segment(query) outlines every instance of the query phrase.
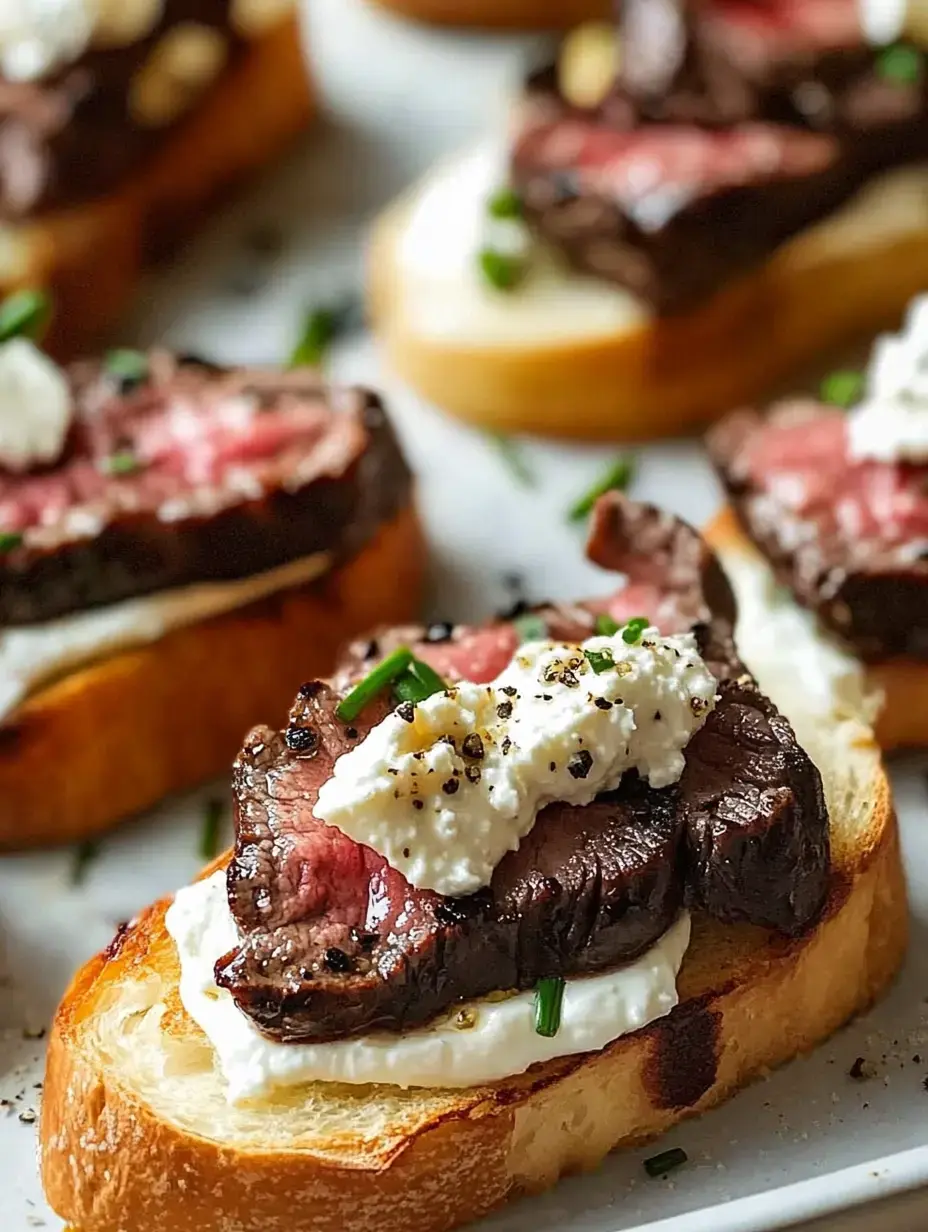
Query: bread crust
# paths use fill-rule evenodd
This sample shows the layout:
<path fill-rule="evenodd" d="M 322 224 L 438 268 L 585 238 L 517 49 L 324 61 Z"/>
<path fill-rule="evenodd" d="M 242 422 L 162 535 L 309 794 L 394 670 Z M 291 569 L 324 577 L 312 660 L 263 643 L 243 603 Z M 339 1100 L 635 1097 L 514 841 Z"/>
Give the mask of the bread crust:
<path fill-rule="evenodd" d="M 494 431 L 539 433 L 568 438 L 639 440 L 677 434 L 696 428 L 732 406 L 758 398 L 787 373 L 843 343 L 895 324 L 910 299 L 928 285 L 928 230 L 865 247 L 853 257 L 825 246 L 813 260 L 794 261 L 788 248 L 762 268 L 724 288 L 705 308 L 678 318 L 653 319 L 644 325 L 561 345 L 457 345 L 420 336 L 404 315 L 402 277 L 396 265 L 396 241 L 410 209 L 406 198 L 381 217 L 373 232 L 369 264 L 370 311 L 392 368 L 429 401 L 462 418 Z"/>
<path fill-rule="evenodd" d="M 119 951 L 95 959 L 78 973 L 60 1008 L 51 1033 L 41 1121 L 41 1165 L 48 1201 L 79 1232 L 116 1232 L 127 1227 L 153 1232 L 345 1232 L 441 1232 L 482 1215 L 510 1198 L 549 1187 L 564 1173 L 592 1168 L 614 1147 L 638 1143 L 719 1102 L 763 1072 L 816 1044 L 875 998 L 895 973 L 906 946 L 908 918 L 897 831 L 887 781 L 877 770 L 866 818 L 837 849 L 830 898 L 820 924 L 802 938 L 790 940 L 745 926 L 724 926 L 700 917 L 678 981 L 682 1003 L 671 1016 L 617 1042 L 600 1054 L 557 1061 L 495 1087 L 432 1093 L 374 1140 L 347 1132 L 336 1140 L 219 1142 L 156 1109 L 124 1080 L 95 1037 L 101 1017 L 130 990 L 152 979 L 168 1006 L 161 1029 L 169 1036 L 198 1033 L 177 1005 L 177 957 L 164 929 L 165 900 L 148 910 L 121 939 Z M 376 1102 L 384 1088 L 370 1087 L 360 1094 Z"/>
<path fill-rule="evenodd" d="M 928 746 L 928 662 L 903 658 L 865 665 L 865 678 L 868 688 L 883 695 L 884 700 L 875 721 L 875 737 L 885 753 Z M 752 552 L 757 551 L 746 536 L 732 507 L 727 505 L 712 521 L 704 533 L 709 542 L 730 552 Z"/>
<path fill-rule="evenodd" d="M 147 262 L 174 249 L 194 231 L 208 209 L 287 146 L 309 122 L 315 106 L 301 52 L 298 22 L 295 16 L 254 41 L 235 66 L 223 74 L 212 89 L 155 154 L 118 189 L 99 200 L 49 214 L 4 230 L 4 258 L 0 268 L 0 295 L 18 286 L 47 285 L 54 292 L 55 311 L 46 346 L 60 359 L 70 358 L 96 342 L 128 302 Z"/>
<path fill-rule="evenodd" d="M 425 553 L 422 529 L 411 504 L 390 520 L 360 552 L 310 584 L 275 595 L 239 610 L 175 631 L 147 647 L 115 655 L 69 674 L 29 698 L 10 723 L 0 728 L 0 850 L 84 839 L 176 792 L 186 790 L 229 769 L 249 726 L 264 720 L 279 726 L 301 681 L 325 674 L 332 667 L 341 643 L 380 623 L 400 623 L 418 615 Z"/>
<path fill-rule="evenodd" d="M 566 28 L 588 20 L 604 19 L 612 15 L 609 0 L 376 0 L 380 5 L 414 19 L 440 25 L 465 26 L 505 29 L 557 29 Z"/>

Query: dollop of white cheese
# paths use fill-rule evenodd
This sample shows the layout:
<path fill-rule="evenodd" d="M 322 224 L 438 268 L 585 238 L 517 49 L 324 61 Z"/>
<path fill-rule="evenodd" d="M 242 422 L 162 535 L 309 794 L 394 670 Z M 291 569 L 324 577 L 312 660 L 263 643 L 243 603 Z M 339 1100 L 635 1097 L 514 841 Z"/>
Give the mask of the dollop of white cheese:
<path fill-rule="evenodd" d="M 269 595 L 310 582 L 327 571 L 331 563 L 330 553 L 318 553 L 251 577 L 235 581 L 198 584 L 136 598 L 35 625 L 0 629 L 0 723 L 11 715 L 17 706 L 37 687 L 68 672 L 130 648 L 153 643 L 174 630 L 238 609 Z"/>
<path fill-rule="evenodd" d="M 664 638 L 648 627 L 636 644 L 627 644 L 621 635 L 590 638 L 579 646 L 547 641 L 523 644 L 508 667 L 490 684 L 461 683 L 414 706 L 399 706 L 335 764 L 333 773 L 319 791 L 314 816 L 378 852 L 416 887 L 461 896 L 488 885 L 498 863 L 529 832 L 541 807 L 556 801 L 582 805 L 618 785 L 625 771 L 635 769 L 656 788 L 676 782 L 684 768 L 684 748 L 716 702 L 717 682 L 701 658 L 692 634 Z"/>
<path fill-rule="evenodd" d="M 93 0 L 2 0 L 0 7 L 0 72 L 11 81 L 25 81 L 39 79 L 60 65 L 76 59 L 85 51 L 91 40 L 94 28 L 95 6 Z"/>
<path fill-rule="evenodd" d="M 875 45 L 882 45 L 892 43 L 900 39 L 905 31 L 907 12 L 907 0 L 858 0 L 862 29 L 868 42 Z"/>
<path fill-rule="evenodd" d="M 65 373 L 28 339 L 16 337 L 0 345 L 0 465 L 15 471 L 24 471 L 35 465 L 55 462 L 61 454 L 71 421 L 72 411 L 71 393 Z"/>
<path fill-rule="evenodd" d="M 534 1032 L 534 993 L 487 998 L 458 1005 L 447 1015 L 424 1027 L 401 1034 L 375 1033 L 340 1041 L 313 1044 L 283 1043 L 269 1040 L 237 1009 L 229 993 L 216 987 L 213 974 L 216 961 L 240 942 L 228 904 L 224 871 L 206 880 L 179 891 L 167 914 L 166 926 L 177 947 L 181 971 L 179 988 L 182 1005 L 212 1043 L 232 1104 L 267 1097 L 277 1088 L 319 1081 L 359 1084 L 380 1083 L 406 1087 L 472 1087 L 520 1074 L 534 1064 L 569 1055 L 595 1051 L 669 1013 L 677 1003 L 676 978 L 690 939 L 690 920 L 685 913 L 643 956 L 622 968 L 567 980 L 559 1030 L 551 1039 Z"/>
<path fill-rule="evenodd" d="M 869 459 L 887 462 L 928 462 L 928 294 L 915 300 L 911 306 L 903 330 L 898 334 L 881 337 L 875 345 L 867 375 L 866 397 L 848 416 L 849 453 L 852 457 L 861 460 Z"/>

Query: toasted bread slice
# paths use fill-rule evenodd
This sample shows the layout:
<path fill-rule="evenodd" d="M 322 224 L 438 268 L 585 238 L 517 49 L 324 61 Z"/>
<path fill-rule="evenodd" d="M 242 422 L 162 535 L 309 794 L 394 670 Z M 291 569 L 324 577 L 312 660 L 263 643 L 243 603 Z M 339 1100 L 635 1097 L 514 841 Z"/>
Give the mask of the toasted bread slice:
<path fill-rule="evenodd" d="M 153 1232 L 264 1232 L 275 1227 L 301 1232 L 440 1232 L 480 1216 L 511 1197 L 551 1186 L 563 1173 L 594 1167 L 611 1149 L 655 1136 L 685 1117 L 709 1108 L 766 1070 L 813 1046 L 877 997 L 899 965 L 908 936 L 906 894 L 890 792 L 870 730 L 859 716 L 801 712 L 802 682 L 790 692 L 745 625 L 742 650 L 756 661 L 763 685 L 779 680 L 781 699 L 823 772 L 832 825 L 833 869 L 830 897 L 819 924 L 793 941 L 748 926 L 726 926 L 699 916 L 678 981 L 681 1003 L 670 1015 L 596 1053 L 552 1062 L 503 1083 L 464 1091 L 314 1084 L 282 1091 L 259 1103 L 230 1106 L 211 1046 L 179 1004 L 177 952 L 165 929 L 166 900 L 154 905 L 77 975 L 58 1012 L 50 1040 L 41 1127 L 41 1157 L 45 1187 L 52 1206 L 80 1232 L 114 1232 L 131 1227 Z"/>
<path fill-rule="evenodd" d="M 849 650 L 843 652 L 827 634 L 822 634 L 823 644 L 829 646 L 831 656 L 843 655 L 848 682 L 852 681 L 853 692 L 859 696 L 867 695 L 877 741 L 885 752 L 928 746 L 928 663 L 903 658 L 865 665 L 857 662 Z M 765 572 L 772 587 L 772 576 L 766 568 L 758 551 L 745 534 L 733 510 L 729 507 L 716 517 L 706 533 L 719 555 L 736 562 L 735 573 L 745 577 L 748 570 Z M 810 628 L 816 623 L 813 615 L 806 616 Z"/>
<path fill-rule="evenodd" d="M 387 523 L 360 552 L 310 584 L 275 595 L 237 611 L 178 630 L 141 649 L 116 654 L 68 674 L 32 696 L 0 730 L 0 849 L 83 839 L 175 792 L 182 791 L 229 769 L 246 731 L 257 720 L 284 714 L 292 701 L 294 681 L 313 678 L 329 671 L 343 642 L 379 623 L 399 623 L 418 614 L 425 549 L 418 518 L 410 505 Z"/>
<path fill-rule="evenodd" d="M 411 18 L 440 25 L 465 26 L 504 29 L 563 29 L 587 20 L 606 18 L 612 14 L 610 0 L 376 0 L 381 5 Z"/>
<path fill-rule="evenodd" d="M 173 131 L 155 155 L 117 190 L 94 202 L 42 216 L 19 225 L 0 226 L 0 295 L 18 286 L 49 286 L 54 292 L 56 309 L 47 345 L 58 357 L 69 358 L 94 343 L 125 307 L 148 260 L 170 250 L 190 235 L 210 205 L 280 152 L 307 126 L 314 105 L 301 50 L 296 18 L 290 18 L 253 42 L 245 56 L 223 74 L 190 115 Z"/>
<path fill-rule="evenodd" d="M 928 286 L 928 170 L 909 168 L 874 183 L 848 208 L 787 244 L 763 267 L 729 285 L 699 310 L 677 317 L 655 318 L 630 293 L 566 271 L 554 261 L 539 262 L 524 284 L 508 294 L 480 285 L 475 244 L 471 275 L 410 275 L 401 258 L 403 238 L 422 193 L 461 173 L 464 159 L 446 164 L 381 217 L 373 233 L 369 264 L 369 293 L 372 316 L 392 367 L 425 398 L 452 413 L 497 432 L 522 431 L 589 439 L 641 439 L 685 432 L 736 404 L 756 399 L 787 373 L 832 347 L 896 323 L 911 297 Z M 446 225 L 450 243 L 459 219 L 452 207 Z"/>

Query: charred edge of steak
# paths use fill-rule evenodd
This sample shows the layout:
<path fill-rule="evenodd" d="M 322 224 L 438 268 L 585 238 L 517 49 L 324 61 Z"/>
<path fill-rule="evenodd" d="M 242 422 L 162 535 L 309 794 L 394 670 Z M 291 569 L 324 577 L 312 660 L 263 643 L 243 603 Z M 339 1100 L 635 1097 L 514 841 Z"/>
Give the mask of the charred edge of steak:
<path fill-rule="evenodd" d="M 257 498 L 245 498 L 211 515 L 193 512 L 174 521 L 161 518 L 156 508 L 130 512 L 114 502 L 111 516 L 95 537 L 63 536 L 54 547 L 31 545 L 28 531 L 23 545 L 0 557 L 0 625 L 30 624 L 187 584 L 242 579 L 319 552 L 331 552 L 336 561 L 357 552 L 409 499 L 412 478 L 378 396 L 363 390 L 324 390 L 314 383 L 304 396 L 342 402 L 345 407 L 333 413 L 333 426 L 343 414 L 358 424 L 357 445 L 346 445 L 305 481 L 288 474 Z M 308 462 L 314 449 L 327 458 L 325 436 L 294 462 L 295 467 Z M 121 485 L 146 482 L 143 474 L 112 481 Z M 208 383 L 216 374 L 206 368 L 202 379 Z"/>
<path fill-rule="evenodd" d="M 557 804 L 544 809 L 519 848 L 502 859 L 487 890 L 458 900 L 415 889 L 380 856 L 311 817 L 315 796 L 337 757 L 386 712 L 387 700 L 350 732 L 335 716 L 339 692 L 316 681 L 301 687 L 284 735 L 257 728 L 235 765 L 238 841 L 228 876 L 230 904 L 244 939 L 216 965 L 216 979 L 265 1033 L 280 1040 L 336 1039 L 376 1028 L 401 1031 L 426 1022 L 464 1000 L 502 989 L 528 989 L 543 975 L 599 971 L 639 955 L 665 931 L 686 899 L 725 921 L 745 919 L 793 935 L 809 925 L 823 902 L 828 872 L 828 824 L 820 778 L 789 727 L 739 664 L 730 641 L 731 594 L 724 576 L 694 530 L 615 495 L 599 502 L 594 519 L 591 553 L 601 563 L 629 572 L 630 582 L 657 570 L 691 619 L 702 619 L 696 634 L 719 654 L 720 702 L 688 747 L 686 772 L 678 785 L 656 792 L 630 772 L 617 790 L 584 807 Z M 475 633 L 454 630 L 441 644 L 446 654 Z M 357 648 L 351 674 L 370 664 L 366 644 Z M 294 749 L 293 730 L 313 732 L 305 747 Z M 389 635 L 378 638 L 377 654 L 389 652 Z M 495 638 L 501 627 L 490 625 L 484 636 Z M 587 633 L 588 611 L 577 631 Z"/>
<path fill-rule="evenodd" d="M 870 179 L 894 167 L 928 158 L 928 71 L 912 82 L 889 79 L 880 68 L 882 49 L 867 46 L 793 54 L 785 61 L 738 63 L 733 40 L 720 37 L 717 22 L 678 15 L 669 38 L 666 10 L 682 7 L 637 0 L 624 8 L 623 75 L 600 109 L 578 112 L 559 95 L 554 71 L 536 74 L 529 82 L 526 130 L 516 137 L 510 164 L 513 181 L 524 202 L 526 220 L 542 239 L 559 249 L 577 269 L 628 288 L 661 314 L 674 315 L 697 307 L 728 283 L 769 257 L 780 245 L 841 207 Z M 640 221 L 635 209 L 600 187 L 603 177 L 586 182 L 583 171 L 548 164 L 532 131 L 539 115 L 543 124 L 584 125 L 590 133 L 659 131 L 662 126 L 684 126 L 720 132 L 761 123 L 767 145 L 820 137 L 829 154 L 817 164 L 771 173 L 768 159 L 745 169 L 744 183 L 698 186 L 660 224 Z"/>
<path fill-rule="evenodd" d="M 792 594 L 798 604 L 815 612 L 824 627 L 840 639 L 865 663 L 901 657 L 928 661 L 928 564 L 923 560 L 902 561 L 898 552 L 876 544 L 864 555 L 859 542 L 854 545 L 858 564 L 852 568 L 848 546 L 839 538 L 822 532 L 812 535 L 795 533 L 800 522 L 796 515 L 746 478 L 739 463 L 740 455 L 765 422 L 759 413 L 747 411 L 735 413 L 715 426 L 707 435 L 708 452 L 743 531 L 769 564 L 777 581 Z"/>

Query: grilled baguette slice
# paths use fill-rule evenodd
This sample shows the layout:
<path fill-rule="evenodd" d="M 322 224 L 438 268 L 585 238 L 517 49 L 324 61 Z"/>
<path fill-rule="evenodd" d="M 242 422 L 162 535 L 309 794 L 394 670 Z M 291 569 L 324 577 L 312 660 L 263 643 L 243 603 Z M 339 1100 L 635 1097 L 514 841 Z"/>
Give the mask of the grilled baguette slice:
<path fill-rule="evenodd" d="M 416 290 L 401 260 L 401 240 L 421 191 L 435 181 L 431 178 L 387 210 L 374 227 L 369 258 L 369 299 L 372 318 L 393 369 L 427 400 L 464 419 L 498 432 L 522 431 L 574 438 L 635 440 L 678 434 L 708 421 L 734 405 L 753 402 L 789 372 L 832 348 L 897 323 L 910 299 L 928 285 L 928 170 L 907 168 L 867 187 L 850 210 L 796 237 L 761 268 L 733 282 L 695 312 L 657 319 L 621 289 L 602 286 L 595 312 L 585 305 L 564 333 L 564 306 L 549 285 L 544 303 L 530 304 L 536 285 L 531 274 L 525 284 L 508 294 L 479 287 L 475 250 L 473 289 L 437 279 Z M 455 334 L 456 301 L 466 294 L 465 325 Z M 459 165 L 454 161 L 432 173 L 434 178 L 456 175 Z"/>
<path fill-rule="evenodd" d="M 380 623 L 398 624 L 417 616 L 426 550 L 417 514 L 408 504 L 359 551 L 312 583 L 273 595 L 244 608 L 175 631 L 147 647 L 115 654 L 63 676 L 26 700 L 0 734 L 0 850 L 84 839 L 176 792 L 182 791 L 227 771 L 254 719 L 284 714 L 292 701 L 294 680 L 311 679 L 329 671 L 343 642 Z"/>
<path fill-rule="evenodd" d="M 721 1101 L 764 1071 L 814 1046 L 881 993 L 901 962 L 907 938 L 906 893 L 890 791 L 871 732 L 858 715 L 803 711 L 803 683 L 779 671 L 763 640 L 745 623 L 740 648 L 766 688 L 774 686 L 801 739 L 822 769 L 832 823 L 833 871 L 831 894 L 821 921 L 805 936 L 791 941 L 747 926 L 725 926 L 697 916 L 692 943 L 679 977 L 680 1005 L 671 1015 L 597 1053 L 553 1062 L 506 1082 L 473 1090 L 415 1090 L 311 1084 L 244 1107 L 229 1107 L 210 1045 L 179 1004 L 177 955 L 163 923 L 168 899 L 155 904 L 77 975 L 58 1012 L 50 1042 L 41 1124 L 41 1164 L 50 1204 L 79 1232 L 116 1232 L 129 1227 L 154 1232 L 219 1232 L 233 1226 L 240 1232 L 441 1232 L 480 1216 L 511 1197 L 549 1187 L 565 1172 L 594 1167 L 615 1147 L 640 1142 Z"/>
<path fill-rule="evenodd" d="M 288 146 L 307 125 L 314 109 L 295 16 L 253 41 L 247 55 L 223 75 L 147 163 L 116 190 L 98 200 L 0 228 L 0 295 L 19 286 L 48 286 L 54 291 L 56 309 L 46 346 L 60 358 L 69 358 L 93 345 L 126 306 L 148 260 L 175 247 L 191 234 L 210 206 Z"/>

